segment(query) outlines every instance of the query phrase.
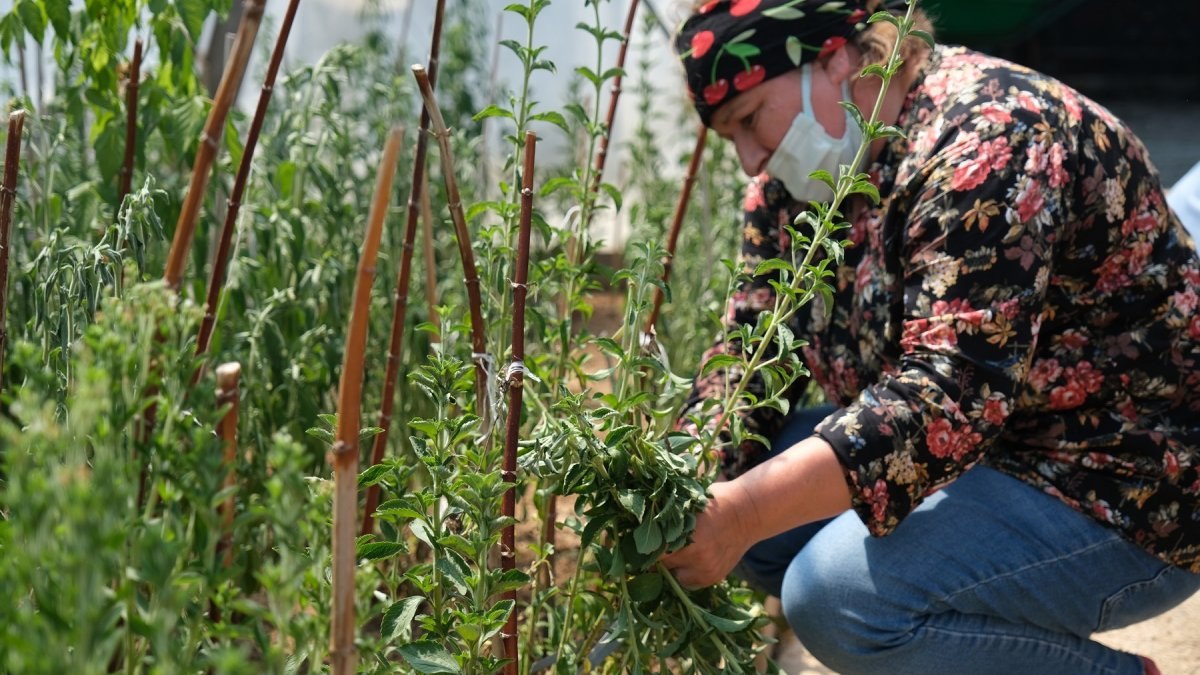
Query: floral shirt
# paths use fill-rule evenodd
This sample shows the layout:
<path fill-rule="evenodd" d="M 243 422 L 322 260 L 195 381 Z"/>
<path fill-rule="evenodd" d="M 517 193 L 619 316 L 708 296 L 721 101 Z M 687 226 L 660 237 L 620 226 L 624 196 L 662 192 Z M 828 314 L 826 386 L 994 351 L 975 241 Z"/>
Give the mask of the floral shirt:
<path fill-rule="evenodd" d="M 807 341 L 801 357 L 830 401 L 842 406 L 815 431 L 833 446 L 846 472 L 855 509 L 874 535 L 888 534 L 927 496 L 980 462 L 1021 479 L 1106 524 L 1169 563 L 1200 573 L 1200 264 L 1192 242 L 1165 203 L 1159 179 L 1140 141 L 1105 109 L 1048 76 L 962 48 L 938 46 L 909 94 L 898 122 L 907 137 L 893 140 L 868 170 L 883 199 L 851 211 L 850 247 L 835 271 L 833 305 L 809 304 L 792 319 L 792 332 Z M 762 176 L 747 191 L 742 262 L 750 269 L 790 248 L 786 228 L 800 208 L 778 182 Z M 773 305 L 774 292 L 766 275 L 752 279 L 732 300 L 726 321 L 745 324 Z M 691 412 L 719 396 L 741 373 L 717 370 L 698 380 L 688 405 Z M 758 408 L 744 419 L 749 430 L 770 439 L 784 422 L 779 411 Z M 748 441 L 726 451 L 725 466 L 734 474 L 753 466 L 763 447 Z M 737 353 L 738 344 L 721 339 L 709 353 Z M 753 375 L 747 390 L 762 394 L 761 377 Z"/>

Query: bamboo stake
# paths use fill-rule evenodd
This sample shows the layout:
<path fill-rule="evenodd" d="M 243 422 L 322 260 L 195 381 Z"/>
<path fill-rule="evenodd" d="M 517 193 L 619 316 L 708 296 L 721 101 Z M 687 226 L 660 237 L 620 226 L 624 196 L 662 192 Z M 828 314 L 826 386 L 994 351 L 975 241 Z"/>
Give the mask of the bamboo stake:
<path fill-rule="evenodd" d="M 437 275 L 435 253 L 434 249 L 433 216 L 431 205 L 430 193 L 426 176 L 426 182 L 422 190 L 421 208 L 422 212 L 423 242 L 423 249 L 426 281 L 425 286 L 425 293 L 428 310 L 429 322 L 435 327 L 430 339 L 435 342 L 440 342 L 440 319 L 437 309 Z"/>
<path fill-rule="evenodd" d="M 480 286 L 473 253 L 454 170 L 454 161 L 449 142 L 450 133 L 445 124 L 435 98 L 425 69 L 419 65 L 413 65 L 412 69 L 418 82 L 425 105 L 431 116 L 433 136 L 437 139 L 441 155 L 442 168 L 447 190 L 448 206 L 454 223 L 457 243 L 464 270 L 466 291 L 468 296 L 472 338 L 473 358 L 476 368 L 476 394 L 477 412 L 481 421 L 481 436 L 487 437 L 490 431 L 491 421 L 490 399 L 487 362 L 490 357 L 486 352 L 486 327 L 483 320 Z"/>
<path fill-rule="evenodd" d="M 241 367 L 236 361 L 220 365 L 216 371 L 218 386 L 216 393 L 218 406 L 230 405 L 231 406 L 218 424 L 218 434 L 224 443 L 223 454 L 223 465 L 226 471 L 224 487 L 231 488 L 236 484 L 237 476 L 235 466 L 237 451 L 237 436 L 239 409 L 239 382 Z M 218 546 L 219 551 L 223 552 L 222 563 L 225 568 L 232 567 L 233 559 L 232 536 L 235 505 L 235 496 L 231 493 L 220 507 L 222 526 L 222 536 Z"/>
<path fill-rule="evenodd" d="M 249 131 L 232 192 L 227 202 L 227 210 L 217 249 L 214 257 L 207 291 L 206 308 L 197 340 L 196 355 L 204 354 L 208 349 L 215 326 L 217 306 L 226 276 L 233 237 L 255 151 L 272 95 L 273 89 L 300 0 L 290 0 L 275 44 Z M 195 386 L 202 374 L 203 368 L 202 363 L 193 375 L 191 386 Z"/>
<path fill-rule="evenodd" d="M 502 531 L 501 554 L 502 571 L 515 570 L 515 504 L 517 457 L 523 391 L 525 308 L 527 290 L 533 190 L 534 159 L 537 139 L 533 132 L 526 131 L 523 176 L 520 200 L 520 224 L 515 275 L 513 282 L 512 362 L 507 375 L 509 402 L 505 441 L 502 478 L 510 486 L 503 495 L 502 515 L 514 519 Z M 514 603 L 503 632 L 504 655 L 509 661 L 505 667 L 505 675 L 517 675 L 518 657 L 516 591 L 512 589 L 505 593 L 505 597 Z"/>
<path fill-rule="evenodd" d="M 378 424 L 380 431 L 373 440 L 371 466 L 381 462 L 386 451 L 395 399 L 395 388 L 400 365 L 407 311 L 412 259 L 422 193 L 427 191 L 425 172 L 428 144 L 429 112 L 423 108 L 421 112 L 407 206 L 405 235 L 398 275 L 393 298 L 394 307 L 383 391 Z M 437 0 L 434 16 L 433 34 L 428 63 L 430 86 L 436 85 L 445 0 Z M 368 487 L 362 529 L 363 535 L 373 532 L 373 514 L 378 504 L 379 494 L 378 484 Z"/>
<path fill-rule="evenodd" d="M 6 146 L 3 185 L 0 189 L 0 392 L 3 391 L 4 356 L 7 339 L 6 319 L 7 305 L 7 283 L 11 244 L 12 216 L 19 173 L 19 166 L 23 126 L 26 114 L 25 110 L 18 110 L 10 113 Z"/>
<path fill-rule="evenodd" d="M 196 156 L 189 186 L 175 231 L 164 274 L 164 278 L 170 288 L 178 290 L 194 234 L 196 221 L 202 204 L 210 172 L 218 150 L 218 142 L 224 127 L 226 119 L 240 85 L 264 11 L 265 0 L 245 0 L 243 13 L 230 57 L 227 63 L 214 99 L 214 103 L 200 138 L 201 143 Z"/>
<path fill-rule="evenodd" d="M 623 38 L 619 48 L 616 66 L 618 73 L 613 79 L 609 104 L 606 117 L 605 130 L 599 140 L 598 152 L 595 161 L 595 168 L 591 190 L 594 194 L 599 190 L 606 162 L 608 148 L 614 124 L 619 99 L 622 92 L 623 71 L 639 0 L 631 0 L 624 27 Z"/>
<path fill-rule="evenodd" d="M 664 268 L 662 279 L 664 283 L 668 282 L 672 269 L 673 261 L 682 224 L 686 214 L 692 190 L 695 183 L 705 147 L 708 128 L 701 124 L 698 134 L 695 147 L 690 159 L 685 180 L 677 204 L 668 237 L 667 248 L 667 254 L 663 262 Z M 645 330 L 645 334 L 653 334 L 656 322 L 664 299 L 664 295 L 661 288 L 656 288 L 653 309 L 647 321 Z"/>
<path fill-rule="evenodd" d="M 389 134 L 380 167 L 355 285 L 353 308 L 349 323 L 340 382 L 336 440 L 331 453 L 335 482 L 333 536 L 333 610 L 330 652 L 334 675 L 348 675 L 355 672 L 356 652 L 354 643 L 355 621 L 355 540 L 357 511 L 359 450 L 358 443 L 361 415 L 362 383 L 371 289 L 375 275 L 375 267 L 402 139 L 402 129 L 394 128 Z"/>
<path fill-rule="evenodd" d="M 118 201 L 118 210 L 131 190 L 135 160 L 137 123 L 138 93 L 140 82 L 140 72 L 143 53 L 143 41 L 139 38 L 135 43 L 134 55 L 130 65 L 129 78 L 126 88 L 127 115 L 126 126 L 126 134 L 123 165 L 120 174 Z"/>

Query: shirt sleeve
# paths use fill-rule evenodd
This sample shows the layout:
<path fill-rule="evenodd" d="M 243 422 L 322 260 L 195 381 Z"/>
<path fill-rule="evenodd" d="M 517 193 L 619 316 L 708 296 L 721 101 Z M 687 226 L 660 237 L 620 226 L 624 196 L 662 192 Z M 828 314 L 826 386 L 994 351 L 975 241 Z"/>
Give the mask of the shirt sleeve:
<path fill-rule="evenodd" d="M 1065 148 L 1037 113 L 1019 109 L 971 115 L 942 134 L 925 160 L 894 191 L 887 227 L 897 234 L 903 299 L 898 363 L 851 404 L 823 421 L 815 432 L 832 445 L 845 468 L 855 510 L 874 535 L 886 535 L 928 495 L 949 483 L 986 454 L 1006 423 L 1036 346 L 1055 245 L 1055 223 L 1064 218 Z"/>
<path fill-rule="evenodd" d="M 739 367 L 724 367 L 705 372 L 704 365 L 715 356 L 723 354 L 741 357 L 744 353 L 741 341 L 729 336 L 729 329 L 755 324 L 761 312 L 774 308 L 776 293 L 770 282 L 779 278 L 778 270 L 749 277 L 729 299 L 723 321 L 726 328 L 701 358 L 701 376 L 697 377 L 683 410 L 680 427 L 695 433 L 699 424 L 715 427 L 723 412 L 721 403 L 746 374 Z M 743 238 L 739 261 L 741 269 L 751 274 L 762 261 L 777 258 L 790 249 L 790 238 L 785 225 L 790 225 L 799 208 L 779 182 L 762 175 L 751 181 L 746 190 L 744 201 Z M 740 475 L 761 461 L 767 446 L 760 439 L 770 439 L 782 429 L 786 413 L 773 407 L 759 406 L 737 412 L 750 436 L 735 447 L 727 441 L 719 451 L 722 473 L 728 477 Z M 751 373 L 745 390 L 749 396 L 760 400 L 767 392 L 767 384 L 761 372 Z M 803 373 L 782 394 L 790 406 L 795 404 L 807 385 L 807 376 Z M 800 312 L 791 318 L 790 324 L 794 334 L 801 323 Z M 765 357 L 777 354 L 776 344 L 768 344 Z"/>

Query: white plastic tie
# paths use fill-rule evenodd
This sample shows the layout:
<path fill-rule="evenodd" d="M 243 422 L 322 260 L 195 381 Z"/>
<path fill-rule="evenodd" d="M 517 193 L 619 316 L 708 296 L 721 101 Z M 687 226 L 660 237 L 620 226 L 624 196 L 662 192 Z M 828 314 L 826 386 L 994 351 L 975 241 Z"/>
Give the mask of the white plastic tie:
<path fill-rule="evenodd" d="M 513 360 L 510 364 L 507 370 L 505 380 L 510 382 L 515 375 L 519 373 L 523 376 L 537 383 L 541 383 L 541 379 L 532 373 L 526 366 L 522 360 Z"/>

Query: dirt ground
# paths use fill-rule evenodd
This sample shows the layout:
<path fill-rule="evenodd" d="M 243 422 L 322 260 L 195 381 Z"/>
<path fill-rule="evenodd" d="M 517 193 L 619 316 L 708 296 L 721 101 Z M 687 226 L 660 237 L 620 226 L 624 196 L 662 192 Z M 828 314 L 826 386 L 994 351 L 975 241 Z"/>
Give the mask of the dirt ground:
<path fill-rule="evenodd" d="M 1154 659 L 1164 675 L 1200 675 L 1200 641 L 1197 630 L 1200 625 L 1200 595 L 1199 593 L 1171 611 L 1156 618 L 1124 629 L 1098 634 L 1095 638 L 1102 643 L 1120 650 L 1147 655 Z M 831 675 L 836 673 L 817 662 L 789 632 L 780 637 L 776 659 L 783 670 L 790 675 Z"/>

